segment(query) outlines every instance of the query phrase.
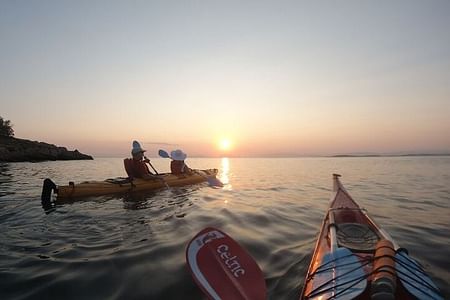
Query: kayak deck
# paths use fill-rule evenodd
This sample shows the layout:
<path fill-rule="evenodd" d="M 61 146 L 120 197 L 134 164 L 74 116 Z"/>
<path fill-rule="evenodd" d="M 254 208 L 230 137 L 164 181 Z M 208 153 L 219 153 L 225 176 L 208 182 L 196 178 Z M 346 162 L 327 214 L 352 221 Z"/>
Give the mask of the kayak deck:
<path fill-rule="evenodd" d="M 418 263 L 408 256 L 406 250 L 399 248 L 388 234 L 375 223 L 368 215 L 352 198 L 339 181 L 339 175 L 334 174 L 333 195 L 330 203 L 330 207 L 324 218 L 307 274 L 300 299 L 417 299 L 442 299 L 437 288 Z M 378 246 L 386 242 L 392 246 L 392 255 L 380 255 L 386 246 Z M 386 258 L 394 263 L 390 265 L 385 265 L 378 267 L 378 260 Z M 390 286 L 388 279 L 384 278 L 380 281 L 378 277 L 393 275 Z M 403 257 L 407 257 L 406 262 L 402 263 Z M 390 295 L 388 291 L 390 287 L 392 291 Z"/>
<path fill-rule="evenodd" d="M 92 196 L 98 196 L 111 194 L 153 190 L 167 187 L 182 186 L 200 183 L 206 181 L 210 178 L 215 178 L 218 171 L 217 169 L 207 169 L 205 170 L 196 170 L 191 174 L 175 175 L 168 173 L 158 174 L 157 178 L 147 180 L 138 178 L 131 180 L 124 178 L 109 179 L 102 181 L 87 181 L 76 184 L 70 181 L 68 185 L 60 185 L 55 187 L 54 189 L 58 199 Z"/>

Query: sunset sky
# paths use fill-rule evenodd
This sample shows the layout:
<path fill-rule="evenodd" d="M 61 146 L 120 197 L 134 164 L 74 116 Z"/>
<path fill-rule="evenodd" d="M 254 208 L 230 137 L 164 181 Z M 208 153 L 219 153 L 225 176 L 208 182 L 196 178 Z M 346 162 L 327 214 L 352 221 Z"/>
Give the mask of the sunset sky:
<path fill-rule="evenodd" d="M 351 153 L 450 152 L 450 1 L 117 1 L 0 1 L 0 116 L 13 122 L 16 137 L 48 142 L 93 155 L 129 155 L 132 140 L 136 139 L 155 157 L 159 148 L 170 150 L 180 148 L 192 156 L 280 156 L 327 155 Z"/>

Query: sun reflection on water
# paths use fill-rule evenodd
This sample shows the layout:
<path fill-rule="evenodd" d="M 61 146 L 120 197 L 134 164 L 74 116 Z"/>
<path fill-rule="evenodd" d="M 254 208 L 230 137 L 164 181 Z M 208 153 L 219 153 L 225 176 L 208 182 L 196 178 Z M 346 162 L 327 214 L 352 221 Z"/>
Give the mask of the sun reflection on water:
<path fill-rule="evenodd" d="M 230 166 L 229 159 L 230 158 L 223 157 L 221 160 L 221 171 L 219 175 L 219 177 L 221 181 L 224 185 L 224 189 L 231 190 L 232 190 L 232 186 L 229 181 Z"/>

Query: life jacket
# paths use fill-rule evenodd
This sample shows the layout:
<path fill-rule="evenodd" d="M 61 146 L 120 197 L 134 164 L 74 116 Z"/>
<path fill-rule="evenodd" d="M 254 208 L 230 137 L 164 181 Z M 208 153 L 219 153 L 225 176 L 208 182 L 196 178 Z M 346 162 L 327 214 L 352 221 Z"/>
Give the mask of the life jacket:
<path fill-rule="evenodd" d="M 125 160 L 124 158 L 124 167 L 129 178 L 133 179 L 134 178 L 142 178 L 142 175 L 147 174 L 151 174 L 146 164 L 142 161 L 136 161 L 130 158 L 126 158 Z"/>
<path fill-rule="evenodd" d="M 171 173 L 175 175 L 181 175 L 181 174 L 185 173 L 186 166 L 184 162 L 185 161 L 172 160 L 171 163 Z"/>

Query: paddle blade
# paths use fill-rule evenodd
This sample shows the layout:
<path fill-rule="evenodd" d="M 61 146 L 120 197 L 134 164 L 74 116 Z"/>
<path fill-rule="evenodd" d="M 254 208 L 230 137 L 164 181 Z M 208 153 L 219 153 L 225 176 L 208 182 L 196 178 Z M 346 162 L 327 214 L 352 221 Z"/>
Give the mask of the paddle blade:
<path fill-rule="evenodd" d="M 431 279 L 425 272 L 419 264 L 404 251 L 400 251 L 395 254 L 396 263 L 396 267 L 397 275 L 402 283 L 409 293 L 413 295 L 418 299 L 432 299 L 436 300 L 445 299 L 440 295 L 440 291 Z"/>
<path fill-rule="evenodd" d="M 332 299 L 336 300 L 353 299 L 363 293 L 367 285 L 365 274 L 360 261 L 348 248 L 338 248 L 336 251 L 329 253 L 323 257 L 320 267 L 316 270 L 313 279 L 313 287 L 309 295 L 305 295 L 309 299 Z"/>
<path fill-rule="evenodd" d="M 215 175 L 211 175 L 203 170 L 193 170 L 194 172 L 201 176 L 205 178 L 210 186 L 215 187 L 223 187 L 224 185 Z"/>
<path fill-rule="evenodd" d="M 208 180 L 209 185 L 217 187 L 222 187 L 224 186 L 222 182 L 218 179 L 215 177 L 207 177 L 207 182 Z"/>
<path fill-rule="evenodd" d="M 213 228 L 205 228 L 196 235 L 189 243 L 186 250 L 186 258 L 189 269 L 196 283 L 208 297 L 209 299 L 258 300 L 266 299 L 266 287 L 264 278 L 261 270 L 253 259 L 240 245 L 229 236 L 220 230 Z"/>
<path fill-rule="evenodd" d="M 164 150 L 160 149 L 158 152 L 159 156 L 165 158 L 170 158 L 169 154 Z"/>

